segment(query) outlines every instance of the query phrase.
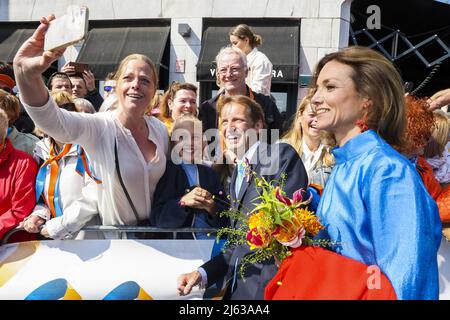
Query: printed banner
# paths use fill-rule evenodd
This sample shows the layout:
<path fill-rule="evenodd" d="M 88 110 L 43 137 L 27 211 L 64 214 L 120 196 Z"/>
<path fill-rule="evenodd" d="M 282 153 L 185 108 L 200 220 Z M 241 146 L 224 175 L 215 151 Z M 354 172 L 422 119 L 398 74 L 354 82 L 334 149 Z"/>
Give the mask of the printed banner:
<path fill-rule="evenodd" d="M 177 277 L 181 274 L 193 271 L 220 250 L 214 240 L 69 240 L 63 241 L 54 240 L 50 241 L 34 241 L 0 246 L 0 299 L 51 300 L 61 299 L 80 300 L 119 300 L 186 299 L 217 299 L 217 290 L 201 290 L 195 287 L 190 295 L 181 298 L 177 293 Z"/>
<path fill-rule="evenodd" d="M 221 299 L 218 288 L 208 289 L 206 292 L 195 287 L 190 295 L 183 297 L 178 296 L 176 279 L 180 274 L 190 272 L 219 252 L 220 247 L 216 245 L 214 240 L 69 240 L 62 241 L 55 240 L 51 241 L 34 241 L 0 246 L 0 299 L 19 300 L 54 300 L 59 299 L 82 300 L 147 300 L 158 299 L 165 300 L 188 299 Z M 450 242 L 443 238 L 438 254 L 439 276 L 439 299 L 450 300 Z"/>

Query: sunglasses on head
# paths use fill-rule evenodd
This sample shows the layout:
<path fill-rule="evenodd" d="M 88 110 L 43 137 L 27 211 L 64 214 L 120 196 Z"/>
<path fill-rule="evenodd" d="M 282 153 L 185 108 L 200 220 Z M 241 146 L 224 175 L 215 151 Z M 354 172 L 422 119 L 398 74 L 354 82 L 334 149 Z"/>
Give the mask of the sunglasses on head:
<path fill-rule="evenodd" d="M 109 92 L 115 89 L 114 88 L 113 86 L 112 86 L 104 86 L 104 91 Z"/>

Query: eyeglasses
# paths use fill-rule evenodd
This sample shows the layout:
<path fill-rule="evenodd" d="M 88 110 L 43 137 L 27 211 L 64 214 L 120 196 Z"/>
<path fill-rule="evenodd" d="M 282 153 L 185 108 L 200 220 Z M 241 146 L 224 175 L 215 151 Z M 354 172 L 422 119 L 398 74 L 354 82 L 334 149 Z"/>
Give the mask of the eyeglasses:
<path fill-rule="evenodd" d="M 104 86 L 104 91 L 109 92 L 114 90 L 116 88 L 112 86 Z"/>
<path fill-rule="evenodd" d="M 219 74 L 222 75 L 226 75 L 229 70 L 230 74 L 235 75 L 239 74 L 242 70 L 244 68 L 240 67 L 233 67 L 229 68 L 220 68 L 218 71 Z"/>
<path fill-rule="evenodd" d="M 74 103 L 68 102 L 70 103 L 66 103 L 59 105 L 59 107 L 68 111 L 76 111 L 76 108 Z"/>

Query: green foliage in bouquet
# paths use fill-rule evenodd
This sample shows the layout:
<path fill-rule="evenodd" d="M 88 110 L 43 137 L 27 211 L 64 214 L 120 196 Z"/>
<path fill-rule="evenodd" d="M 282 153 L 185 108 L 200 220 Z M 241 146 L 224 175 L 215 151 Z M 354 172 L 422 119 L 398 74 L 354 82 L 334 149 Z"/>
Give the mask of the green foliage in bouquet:
<path fill-rule="evenodd" d="M 252 252 L 242 259 L 239 274 L 244 280 L 244 271 L 249 265 L 259 263 L 274 258 L 279 264 L 287 257 L 291 255 L 290 249 L 303 245 L 313 245 L 328 246 L 332 244 L 325 240 L 313 240 L 312 237 L 316 236 L 320 230 L 324 229 L 318 218 L 305 206 L 311 201 L 311 197 L 304 201 L 301 195 L 306 193 L 302 188 L 295 192 L 292 199 L 288 198 L 283 190 L 285 184 L 286 176 L 282 174 L 281 181 L 267 181 L 264 177 L 260 177 L 252 170 L 247 162 L 246 167 L 247 175 L 253 175 L 259 196 L 254 199 L 256 207 L 247 214 L 241 211 L 233 209 L 219 213 L 221 216 L 225 216 L 237 222 L 238 228 L 227 227 L 219 229 L 217 236 L 217 241 L 225 235 L 227 239 L 223 249 L 247 244 Z"/>

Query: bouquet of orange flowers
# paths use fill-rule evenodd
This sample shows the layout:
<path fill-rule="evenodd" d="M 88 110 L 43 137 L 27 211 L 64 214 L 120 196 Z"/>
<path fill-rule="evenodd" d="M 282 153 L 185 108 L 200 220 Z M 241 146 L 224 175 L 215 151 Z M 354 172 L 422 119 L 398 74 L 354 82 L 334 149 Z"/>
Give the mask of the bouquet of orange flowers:
<path fill-rule="evenodd" d="M 320 230 L 324 229 L 317 216 L 306 207 L 311 201 L 312 196 L 304 201 L 302 195 L 303 189 L 297 190 L 291 199 L 285 196 L 283 188 L 286 177 L 282 176 L 281 182 L 275 181 L 268 181 L 263 177 L 258 177 L 255 172 L 251 172 L 254 176 L 259 195 L 255 200 L 259 204 L 248 214 L 235 210 L 223 211 L 220 216 L 226 216 L 241 222 L 238 228 L 229 227 L 218 229 L 217 240 L 226 235 L 225 247 L 230 247 L 247 244 L 253 252 L 245 256 L 241 262 L 240 275 L 244 279 L 244 272 L 248 264 L 258 263 L 274 257 L 280 264 L 287 256 L 291 255 L 290 248 L 295 248 L 301 245 L 317 245 L 326 246 L 331 245 L 325 240 L 313 240 Z"/>

